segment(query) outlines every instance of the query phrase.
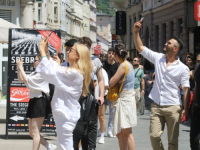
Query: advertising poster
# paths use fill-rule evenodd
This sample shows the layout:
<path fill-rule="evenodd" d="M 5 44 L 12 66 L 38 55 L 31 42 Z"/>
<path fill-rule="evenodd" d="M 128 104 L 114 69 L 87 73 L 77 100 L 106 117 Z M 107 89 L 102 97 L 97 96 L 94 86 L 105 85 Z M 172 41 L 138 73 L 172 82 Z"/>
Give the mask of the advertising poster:
<path fill-rule="evenodd" d="M 8 135 L 8 132 L 28 132 L 28 118 L 26 118 L 26 114 L 28 106 L 29 98 L 29 91 L 23 82 L 19 82 L 17 76 L 17 68 L 16 61 L 21 57 L 23 61 L 24 65 L 24 70 L 27 75 L 34 71 L 33 64 L 35 55 L 39 53 L 39 43 L 42 39 L 47 37 L 51 31 L 47 30 L 24 29 L 9 29 L 9 41 L 8 64 L 8 84 L 7 110 L 6 135 Z M 61 51 L 61 34 L 59 30 L 53 30 L 53 32 L 49 38 L 49 52 L 52 57 L 57 51 Z M 44 122 L 42 126 L 41 132 L 55 132 L 55 125 L 54 120 L 51 113 Z"/>

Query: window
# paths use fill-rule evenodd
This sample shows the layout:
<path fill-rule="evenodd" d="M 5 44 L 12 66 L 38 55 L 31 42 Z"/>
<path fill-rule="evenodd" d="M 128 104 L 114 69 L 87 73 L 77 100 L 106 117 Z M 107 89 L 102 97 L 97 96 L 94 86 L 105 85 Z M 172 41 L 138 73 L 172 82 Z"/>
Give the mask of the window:
<path fill-rule="evenodd" d="M 0 9 L 0 18 L 1 18 L 9 22 L 11 22 L 12 18 L 12 14 L 11 10 L 6 10 Z"/>
<path fill-rule="evenodd" d="M 165 23 L 163 24 L 162 25 L 162 46 L 163 48 L 166 42 L 166 23 Z"/>
<path fill-rule="evenodd" d="M 157 51 L 158 53 L 159 49 L 158 51 L 159 47 L 159 26 L 157 24 L 155 27 L 155 34 L 154 35 L 155 39 L 154 37 L 155 41 L 154 40 L 155 44 L 154 43 L 155 47 L 155 51 Z"/>
<path fill-rule="evenodd" d="M 102 32 L 103 30 L 103 26 L 101 25 L 99 25 L 99 31 Z"/>
<path fill-rule="evenodd" d="M 182 40 L 182 36 L 183 28 L 183 23 L 182 18 L 179 18 L 178 21 L 178 34 L 177 34 L 180 39 Z"/>
<path fill-rule="evenodd" d="M 57 2 L 54 2 L 54 20 L 58 20 L 58 6 Z"/>
<path fill-rule="evenodd" d="M 3 57 L 8 57 L 8 49 L 3 48 Z"/>
<path fill-rule="evenodd" d="M 38 22 L 41 22 L 41 15 L 42 17 L 41 11 L 42 7 L 40 6 L 43 4 L 39 3 L 38 4 Z"/>
<path fill-rule="evenodd" d="M 129 0 L 129 7 L 131 4 L 131 0 Z"/>
<path fill-rule="evenodd" d="M 170 31 L 169 35 L 170 33 L 170 38 L 174 37 L 173 36 L 173 28 L 174 24 L 173 21 L 170 21 Z"/>
<path fill-rule="evenodd" d="M 133 48 L 132 47 L 132 20 L 130 18 L 129 23 L 129 28 L 130 32 L 129 37 L 129 49 Z"/>

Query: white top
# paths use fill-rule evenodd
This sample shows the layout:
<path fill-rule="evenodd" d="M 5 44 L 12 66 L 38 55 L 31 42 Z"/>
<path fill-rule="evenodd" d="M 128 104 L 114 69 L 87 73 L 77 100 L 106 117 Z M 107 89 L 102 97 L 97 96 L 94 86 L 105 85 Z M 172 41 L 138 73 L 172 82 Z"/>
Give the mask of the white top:
<path fill-rule="evenodd" d="M 65 118 L 69 121 L 77 122 L 80 117 L 80 105 L 78 101 L 82 93 L 83 82 L 84 76 L 76 70 L 69 67 L 62 67 L 58 66 L 58 64 L 50 58 L 49 60 L 45 57 L 44 57 L 36 69 L 36 71 L 40 73 L 43 78 L 48 82 L 55 85 L 55 89 L 54 94 L 52 100 L 52 109 L 53 115 L 58 116 L 65 116 Z M 55 117 L 58 118 L 60 117 Z"/>
<path fill-rule="evenodd" d="M 189 68 L 181 62 L 178 57 L 177 61 L 170 65 L 166 68 L 166 55 L 164 54 L 155 52 L 145 47 L 145 48 L 141 53 L 143 56 L 155 65 L 155 79 L 153 87 L 149 96 L 155 103 L 162 105 L 182 105 L 181 99 L 179 86 L 182 85 L 182 87 L 190 87 L 189 80 L 190 77 Z"/>
<path fill-rule="evenodd" d="M 49 83 L 43 79 L 41 75 L 39 73 L 33 72 L 29 75 L 27 75 L 26 81 L 27 79 L 26 87 L 30 90 L 29 93 L 29 98 L 35 98 L 33 97 L 37 98 L 42 97 L 42 92 L 43 92 L 47 95 L 49 95 Z"/>
<path fill-rule="evenodd" d="M 109 86 L 108 79 L 108 75 L 106 71 L 102 68 L 102 72 L 104 81 L 104 86 Z M 108 91 L 108 89 L 107 89 L 104 94 L 105 95 L 107 95 Z"/>

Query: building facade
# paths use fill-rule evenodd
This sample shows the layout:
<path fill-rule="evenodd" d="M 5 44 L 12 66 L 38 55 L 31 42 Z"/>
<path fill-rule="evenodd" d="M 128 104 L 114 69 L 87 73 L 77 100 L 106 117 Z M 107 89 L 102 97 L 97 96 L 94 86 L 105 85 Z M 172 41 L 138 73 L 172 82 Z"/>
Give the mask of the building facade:
<path fill-rule="evenodd" d="M 178 37 L 182 40 L 184 44 L 183 48 L 178 55 L 179 55 L 183 62 L 184 60 L 185 62 L 185 55 L 187 51 L 188 53 L 188 39 L 187 31 L 184 24 L 185 20 L 184 13 L 184 0 L 175 0 L 177 1 L 169 0 L 163 0 L 159 2 L 155 0 L 144 0 L 143 3 L 143 10 L 141 14 L 144 18 L 143 23 L 143 41 L 144 45 L 145 45 L 153 50 L 158 52 L 162 52 L 164 47 L 165 43 L 174 36 Z"/>
<path fill-rule="evenodd" d="M 96 5 L 95 0 L 91 0 L 90 2 L 89 0 L 90 10 L 90 36 L 89 36 L 93 43 L 92 44 L 90 52 L 93 53 L 94 53 L 94 48 L 97 44 L 96 36 L 97 34 L 96 18 Z"/>
<path fill-rule="evenodd" d="M 83 4 L 83 36 L 91 37 L 90 36 L 90 7 L 89 3 L 85 1 Z"/>
<path fill-rule="evenodd" d="M 47 29 L 48 13 L 47 4 L 47 0 L 43 0 L 43 2 L 35 2 L 34 5 L 34 10 L 33 8 L 34 14 L 34 18 L 33 16 L 34 22 L 34 28 L 39 29 Z"/>
<path fill-rule="evenodd" d="M 112 38 L 111 29 L 111 18 L 112 16 L 107 14 L 101 13 L 97 13 L 97 34 L 105 39 L 109 42 L 109 47 L 111 47 Z"/>

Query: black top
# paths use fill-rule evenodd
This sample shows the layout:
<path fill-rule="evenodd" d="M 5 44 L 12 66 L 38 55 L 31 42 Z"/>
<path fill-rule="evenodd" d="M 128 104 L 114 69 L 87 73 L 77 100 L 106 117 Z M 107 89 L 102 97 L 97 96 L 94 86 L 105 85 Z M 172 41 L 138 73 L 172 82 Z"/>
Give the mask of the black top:
<path fill-rule="evenodd" d="M 194 85 L 195 87 L 195 83 L 194 79 L 189 78 L 191 79 L 189 79 L 190 85 L 190 91 L 193 91 Z M 195 69 L 195 66 L 191 68 L 188 66 L 188 67 L 190 70 L 191 71 Z"/>
<path fill-rule="evenodd" d="M 103 65 L 104 70 L 107 72 L 109 80 L 113 77 L 117 70 L 119 66 L 120 65 L 116 62 L 112 65 L 108 64 L 108 63 L 106 60 L 105 63 Z"/>
<path fill-rule="evenodd" d="M 194 79 L 196 84 L 195 101 L 194 99 L 194 102 L 195 104 L 200 107 L 200 77 L 199 79 L 200 75 L 200 63 L 197 63 L 195 67 Z"/>

